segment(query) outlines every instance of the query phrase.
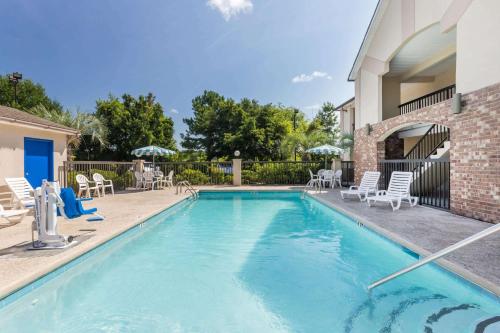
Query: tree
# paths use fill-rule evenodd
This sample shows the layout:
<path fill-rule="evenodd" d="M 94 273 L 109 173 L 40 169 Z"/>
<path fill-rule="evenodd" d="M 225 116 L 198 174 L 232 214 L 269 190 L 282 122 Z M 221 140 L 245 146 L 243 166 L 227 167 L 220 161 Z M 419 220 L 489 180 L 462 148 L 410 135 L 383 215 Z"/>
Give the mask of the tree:
<path fill-rule="evenodd" d="M 176 149 L 175 141 L 173 137 L 174 131 L 172 119 L 164 115 L 163 107 L 155 99 L 154 95 L 150 93 L 146 96 L 140 95 L 137 99 L 127 93 L 122 96 L 121 100 L 111 95 L 106 100 L 98 100 L 96 104 L 96 116 L 103 121 L 108 130 L 108 138 L 109 144 L 101 156 L 118 160 L 130 160 L 131 156 L 131 151 L 136 148 L 149 145 L 155 145 L 171 149 Z"/>
<path fill-rule="evenodd" d="M 38 105 L 28 110 L 31 113 L 41 117 L 68 127 L 78 130 L 80 136 L 71 137 L 67 147 L 70 149 L 69 155 L 75 152 L 78 158 L 89 160 L 91 156 L 95 157 L 107 144 L 107 129 L 102 121 L 93 114 L 86 113 L 78 111 L 74 114 L 68 110 L 60 112 L 56 110 L 47 109 L 44 105 Z"/>
<path fill-rule="evenodd" d="M 256 101 L 245 98 L 238 102 L 228 99 L 213 91 L 205 91 L 202 95 L 195 97 L 192 102 L 194 116 L 183 120 L 188 127 L 186 133 L 181 135 L 182 139 L 182 146 L 189 149 L 206 151 L 207 159 L 218 158 L 230 158 L 235 150 L 240 150 L 242 158 L 263 160 L 270 159 L 279 159 L 281 154 L 280 146 L 282 141 L 293 129 L 293 109 L 271 104 L 261 105 Z"/>
<path fill-rule="evenodd" d="M 14 88 L 8 78 L 8 75 L 2 76 L 0 74 L 0 105 L 10 106 L 28 112 L 33 108 L 40 105 L 44 106 L 46 109 L 56 113 L 63 113 L 63 106 L 58 102 L 48 97 L 43 86 L 28 79 L 21 80 L 17 85 L 17 103 L 14 94 Z"/>
<path fill-rule="evenodd" d="M 329 138 L 329 143 L 335 144 L 338 139 L 339 132 L 338 123 L 338 118 L 333 104 L 329 102 L 325 102 L 322 106 L 312 123 L 314 124 L 317 129 L 325 133 Z"/>

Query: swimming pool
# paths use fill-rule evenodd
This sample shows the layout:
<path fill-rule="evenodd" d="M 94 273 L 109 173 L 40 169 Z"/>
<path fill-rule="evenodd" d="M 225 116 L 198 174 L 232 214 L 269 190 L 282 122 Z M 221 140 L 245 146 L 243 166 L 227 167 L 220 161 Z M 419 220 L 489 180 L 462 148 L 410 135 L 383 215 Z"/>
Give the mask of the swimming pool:
<path fill-rule="evenodd" d="M 424 267 L 376 289 L 369 296 L 365 287 L 375 280 L 415 261 L 415 254 L 355 223 L 349 218 L 308 197 L 302 199 L 299 193 L 271 192 L 202 192 L 199 200 L 184 202 L 152 218 L 141 227 L 137 227 L 95 251 L 31 291 L 10 299 L 0 311 L 0 332 L 473 332 L 479 323 L 500 314 L 500 306 L 497 298 L 434 265 Z"/>

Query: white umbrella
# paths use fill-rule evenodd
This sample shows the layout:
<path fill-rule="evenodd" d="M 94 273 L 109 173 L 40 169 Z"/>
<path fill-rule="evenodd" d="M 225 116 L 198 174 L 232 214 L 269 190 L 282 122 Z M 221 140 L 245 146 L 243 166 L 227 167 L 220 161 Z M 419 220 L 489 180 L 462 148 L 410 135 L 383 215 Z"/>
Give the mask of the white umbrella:
<path fill-rule="evenodd" d="M 139 148 L 132 150 L 131 154 L 138 156 L 136 157 L 145 156 L 153 156 L 153 166 L 154 168 L 154 164 L 155 156 L 160 156 L 171 155 L 175 154 L 175 152 L 171 150 L 164 148 L 156 146 L 147 146 L 145 147 Z"/>
<path fill-rule="evenodd" d="M 307 152 L 317 154 L 325 155 L 325 170 L 327 167 L 327 162 L 326 155 L 339 155 L 343 153 L 344 151 L 343 149 L 327 144 L 308 149 Z"/>

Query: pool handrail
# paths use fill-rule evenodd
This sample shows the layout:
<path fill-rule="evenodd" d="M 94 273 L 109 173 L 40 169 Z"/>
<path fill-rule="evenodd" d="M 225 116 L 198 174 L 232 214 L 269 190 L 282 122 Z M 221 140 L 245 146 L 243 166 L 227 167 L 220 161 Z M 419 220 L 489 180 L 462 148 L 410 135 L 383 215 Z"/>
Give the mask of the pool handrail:
<path fill-rule="evenodd" d="M 487 228 L 463 240 L 458 242 L 435 253 L 426 257 L 407 267 L 389 275 L 369 285 L 368 288 L 369 291 L 387 282 L 416 269 L 431 262 L 440 258 L 454 251 L 499 231 L 500 231 L 500 223 L 495 225 Z"/>

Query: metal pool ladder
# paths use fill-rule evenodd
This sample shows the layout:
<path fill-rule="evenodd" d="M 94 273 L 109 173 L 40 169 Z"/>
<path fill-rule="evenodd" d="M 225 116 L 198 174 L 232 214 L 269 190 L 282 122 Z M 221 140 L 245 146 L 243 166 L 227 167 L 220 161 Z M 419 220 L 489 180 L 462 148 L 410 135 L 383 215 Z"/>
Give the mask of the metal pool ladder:
<path fill-rule="evenodd" d="M 190 192 L 191 196 L 193 199 L 197 199 L 199 198 L 199 194 L 197 190 L 186 180 L 179 182 L 176 185 L 176 194 L 181 194 L 182 192 L 183 187 L 187 187 L 186 188 L 185 192 Z"/>
<path fill-rule="evenodd" d="M 472 243 L 496 232 L 500 231 L 500 224 L 497 224 L 458 242 L 435 253 L 418 261 L 412 265 L 385 277 L 373 283 L 368 286 L 368 290 L 375 288 L 389 281 L 407 273 L 416 269 L 431 262 L 444 256 L 454 251 Z"/>

